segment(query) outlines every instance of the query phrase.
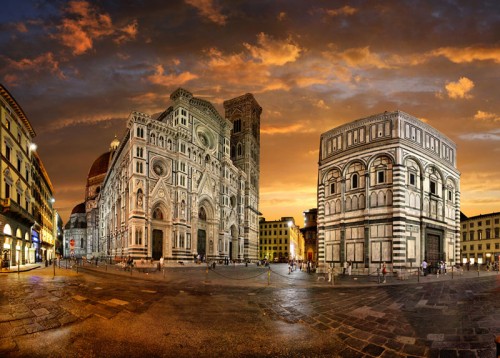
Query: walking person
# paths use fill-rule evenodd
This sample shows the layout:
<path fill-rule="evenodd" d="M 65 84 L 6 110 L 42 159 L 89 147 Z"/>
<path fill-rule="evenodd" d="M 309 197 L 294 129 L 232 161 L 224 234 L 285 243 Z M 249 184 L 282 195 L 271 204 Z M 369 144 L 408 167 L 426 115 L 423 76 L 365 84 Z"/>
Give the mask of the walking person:
<path fill-rule="evenodd" d="M 347 273 L 348 271 L 348 276 L 351 276 L 352 268 L 352 263 L 350 260 L 348 263 Z"/>
<path fill-rule="evenodd" d="M 424 259 L 422 262 L 421 266 L 424 277 L 425 276 L 427 275 L 427 267 L 428 265 L 426 260 Z"/>
<path fill-rule="evenodd" d="M 383 281 L 382 283 L 386 283 L 386 276 L 387 272 L 385 262 L 384 262 L 382 267 Z"/>
<path fill-rule="evenodd" d="M 346 271 L 348 267 L 348 262 L 346 261 L 344 261 L 343 268 L 343 276 L 347 275 L 346 274 Z"/>

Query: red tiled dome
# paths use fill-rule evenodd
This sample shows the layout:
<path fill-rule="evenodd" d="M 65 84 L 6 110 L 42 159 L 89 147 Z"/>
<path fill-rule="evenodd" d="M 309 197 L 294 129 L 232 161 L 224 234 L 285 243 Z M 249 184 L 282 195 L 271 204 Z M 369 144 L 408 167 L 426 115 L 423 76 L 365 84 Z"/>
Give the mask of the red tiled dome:
<path fill-rule="evenodd" d="M 91 178 L 104 174 L 107 172 L 109 164 L 111 152 L 106 152 L 97 158 L 94 162 L 90 170 L 88 175 L 88 179 Z"/>
<path fill-rule="evenodd" d="M 71 213 L 72 214 L 85 213 L 85 203 L 81 203 L 77 205 L 73 208 L 73 209 Z"/>

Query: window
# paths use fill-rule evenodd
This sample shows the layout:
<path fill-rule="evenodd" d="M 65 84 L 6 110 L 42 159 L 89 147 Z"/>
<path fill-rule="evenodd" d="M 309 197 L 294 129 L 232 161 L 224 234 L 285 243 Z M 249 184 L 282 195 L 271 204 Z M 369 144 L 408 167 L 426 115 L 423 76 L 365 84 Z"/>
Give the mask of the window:
<path fill-rule="evenodd" d="M 380 184 L 385 182 L 385 172 L 384 170 L 380 170 L 378 171 L 377 172 L 377 184 Z"/>
<path fill-rule="evenodd" d="M 495 219 L 494 222 L 495 224 L 499 224 L 500 223 L 500 219 L 496 218 L 498 219 Z"/>
<path fill-rule="evenodd" d="M 21 171 L 21 161 L 18 157 L 17 162 L 17 169 L 20 173 Z"/>
<path fill-rule="evenodd" d="M 478 240 L 482 240 L 482 231 L 480 230 L 478 230 Z"/>
<path fill-rule="evenodd" d="M 144 137 L 144 132 L 143 128 L 137 127 L 137 137 L 142 138 Z"/>
<path fill-rule="evenodd" d="M 467 241 L 467 237 L 466 239 L 467 235 L 466 232 L 463 232 L 462 237 L 463 237 L 463 241 Z"/>
<path fill-rule="evenodd" d="M 486 244 L 486 250 L 490 250 L 490 244 L 488 244 L 490 243 Z"/>
<path fill-rule="evenodd" d="M 478 250 L 482 250 L 482 244 L 478 244 Z"/>
<path fill-rule="evenodd" d="M 351 188 L 354 189 L 358 188 L 358 173 L 357 175 L 356 173 L 352 175 L 351 180 Z"/>
<path fill-rule="evenodd" d="M 485 225 L 490 225 L 490 220 L 486 220 Z"/>
<path fill-rule="evenodd" d="M 330 183 L 330 193 L 331 195 L 335 194 L 335 183 Z"/>
<path fill-rule="evenodd" d="M 11 148 L 7 145 L 6 146 L 6 150 L 5 155 L 7 160 L 10 161 L 11 152 Z"/>
<path fill-rule="evenodd" d="M 463 251 L 466 251 L 466 245 L 463 245 Z"/>
<path fill-rule="evenodd" d="M 17 196 L 17 203 L 21 204 L 21 195 L 18 191 Z"/>
<path fill-rule="evenodd" d="M 481 227 L 482 225 L 482 221 L 479 221 L 478 223 L 478 227 Z"/>
<path fill-rule="evenodd" d="M 430 192 L 433 194 L 437 194 L 437 189 L 436 182 L 431 180 L 430 183 Z"/>
<path fill-rule="evenodd" d="M 414 173 L 410 173 L 409 176 L 409 184 L 413 186 L 417 185 L 416 184 L 416 175 Z"/>
<path fill-rule="evenodd" d="M 486 237 L 484 238 L 489 239 L 491 238 L 491 231 L 490 229 L 486 229 Z"/>
<path fill-rule="evenodd" d="M 7 183 L 5 183 L 5 198 L 10 198 L 10 185 Z"/>
<path fill-rule="evenodd" d="M 470 228 L 473 228 L 474 227 L 474 223 L 472 221 L 470 224 Z"/>
<path fill-rule="evenodd" d="M 233 126 L 233 133 L 237 133 L 241 132 L 241 119 L 238 119 L 234 121 Z"/>
<path fill-rule="evenodd" d="M 495 228 L 495 238 L 499 238 L 500 236 L 500 228 Z"/>
<path fill-rule="evenodd" d="M 474 245 L 470 245 L 469 248 L 472 252 L 474 249 Z"/>
<path fill-rule="evenodd" d="M 474 232 L 472 231 L 470 231 L 470 240 L 473 241 L 474 239 Z"/>
<path fill-rule="evenodd" d="M 498 250 L 500 249 L 500 243 L 495 243 L 495 249 Z"/>
<path fill-rule="evenodd" d="M 448 191 L 448 201 L 452 201 L 452 191 L 450 188 Z"/>

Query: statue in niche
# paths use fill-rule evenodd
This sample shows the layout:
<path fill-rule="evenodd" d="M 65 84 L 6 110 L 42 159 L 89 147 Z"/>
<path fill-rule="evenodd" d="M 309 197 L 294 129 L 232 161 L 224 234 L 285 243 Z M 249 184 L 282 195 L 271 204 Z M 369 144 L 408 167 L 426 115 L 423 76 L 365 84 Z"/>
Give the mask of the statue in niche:
<path fill-rule="evenodd" d="M 137 193 L 137 204 L 138 208 L 142 209 L 143 207 L 143 194 L 141 189 L 139 189 Z"/>

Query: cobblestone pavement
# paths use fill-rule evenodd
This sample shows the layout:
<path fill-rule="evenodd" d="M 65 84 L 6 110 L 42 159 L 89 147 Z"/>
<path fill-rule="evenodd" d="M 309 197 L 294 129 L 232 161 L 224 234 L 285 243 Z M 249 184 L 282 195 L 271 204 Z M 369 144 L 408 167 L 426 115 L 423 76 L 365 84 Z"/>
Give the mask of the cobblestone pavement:
<path fill-rule="evenodd" d="M 467 272 L 460 276 L 427 276 L 404 281 L 394 280 L 382 285 L 370 277 L 338 277 L 335 285 L 303 272 L 288 273 L 286 265 L 273 265 L 270 269 L 241 265 L 234 267 L 219 267 L 212 271 L 199 266 L 167 268 L 165 272 L 149 273 L 125 272 L 110 266 L 80 268 L 80 272 L 58 269 L 54 278 L 52 268 L 42 268 L 28 272 L 0 275 L 0 356 L 26 356 L 41 355 L 33 346 L 40 347 L 41 341 L 47 342 L 42 356 L 193 356 L 202 354 L 209 356 L 340 357 L 496 357 L 495 336 L 500 335 L 500 274 Z M 123 328 L 127 325 L 148 333 L 134 338 Z M 48 342 L 66 340 L 68 348 L 55 351 Z M 224 344 L 211 344 L 221 340 Z"/>

